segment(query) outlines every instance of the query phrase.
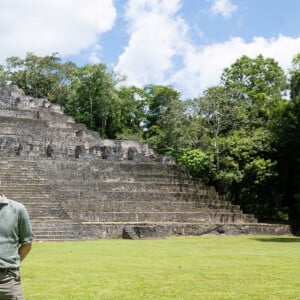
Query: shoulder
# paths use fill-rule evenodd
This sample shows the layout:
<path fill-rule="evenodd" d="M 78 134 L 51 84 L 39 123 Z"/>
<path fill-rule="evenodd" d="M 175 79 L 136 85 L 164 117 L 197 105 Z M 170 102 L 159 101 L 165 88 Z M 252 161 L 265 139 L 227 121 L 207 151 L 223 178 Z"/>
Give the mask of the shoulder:
<path fill-rule="evenodd" d="M 22 211 L 26 211 L 26 210 L 25 206 L 21 203 L 11 199 L 6 198 L 8 204 L 15 208 L 17 210 Z"/>

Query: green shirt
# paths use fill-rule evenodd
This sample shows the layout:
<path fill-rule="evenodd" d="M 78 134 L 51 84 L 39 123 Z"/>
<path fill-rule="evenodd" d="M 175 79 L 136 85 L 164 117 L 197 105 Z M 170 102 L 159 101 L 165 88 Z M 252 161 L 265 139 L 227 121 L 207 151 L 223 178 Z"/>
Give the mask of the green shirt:
<path fill-rule="evenodd" d="M 28 212 L 22 204 L 15 201 L 9 199 L 4 196 L 0 202 L 0 268 L 16 268 L 20 266 L 20 262 L 19 249 L 20 244 L 31 244 L 33 239 L 33 235 L 31 225 L 29 219 Z"/>

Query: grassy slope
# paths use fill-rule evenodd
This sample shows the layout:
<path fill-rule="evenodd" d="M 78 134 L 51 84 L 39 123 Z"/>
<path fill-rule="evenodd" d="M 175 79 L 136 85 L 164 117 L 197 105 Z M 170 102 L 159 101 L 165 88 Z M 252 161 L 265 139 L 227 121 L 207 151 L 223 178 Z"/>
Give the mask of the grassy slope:
<path fill-rule="evenodd" d="M 70 299 L 83 300 L 112 299 L 116 300 L 169 299 L 191 300 L 196 299 L 249 299 L 253 300 L 300 299 L 300 238 L 292 237 L 219 237 L 208 236 L 204 237 L 191 237 L 171 238 L 160 240 L 143 240 L 139 241 L 123 240 L 102 240 L 85 242 L 35 243 L 33 249 L 23 264 L 22 271 L 24 292 L 28 300 L 66 300 Z"/>

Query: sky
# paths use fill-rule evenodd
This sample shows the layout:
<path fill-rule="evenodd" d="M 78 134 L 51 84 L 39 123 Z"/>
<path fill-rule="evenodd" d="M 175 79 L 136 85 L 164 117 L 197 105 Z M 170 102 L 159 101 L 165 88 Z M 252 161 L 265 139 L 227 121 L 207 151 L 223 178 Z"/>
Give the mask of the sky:
<path fill-rule="evenodd" d="M 25 57 L 29 51 L 39 56 L 48 55 L 57 52 L 62 61 L 71 60 L 79 66 L 91 63 L 105 63 L 108 68 L 125 76 L 126 80 L 124 84 L 142 87 L 147 84 L 170 85 L 179 91 L 184 99 L 198 97 L 209 87 L 220 83 L 220 77 L 224 68 L 228 67 L 244 54 L 254 59 L 258 54 L 274 58 L 287 73 L 290 68 L 293 57 L 300 52 L 300 0 L 294 0 L 41 0 L 0 0 L 0 64 L 4 65 L 7 57 L 14 56 Z"/>

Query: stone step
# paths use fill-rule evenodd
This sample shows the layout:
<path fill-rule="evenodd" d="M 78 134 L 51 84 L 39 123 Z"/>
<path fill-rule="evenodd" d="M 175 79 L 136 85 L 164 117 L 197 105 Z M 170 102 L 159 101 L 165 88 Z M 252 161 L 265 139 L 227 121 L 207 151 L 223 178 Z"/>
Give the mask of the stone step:
<path fill-rule="evenodd" d="M 131 182 L 127 181 L 119 182 L 121 181 L 116 182 L 96 181 L 97 180 L 91 181 L 77 181 L 73 182 L 60 180 L 55 185 L 52 185 L 52 188 L 57 187 L 61 191 L 79 191 L 85 189 L 91 189 L 99 191 L 128 191 L 130 192 L 139 190 L 154 191 L 169 191 L 176 192 L 174 191 L 185 192 L 195 192 L 208 195 L 216 195 L 215 189 L 209 189 L 201 187 L 186 183 L 185 184 L 177 183 L 169 183 L 147 182 Z M 26 179 L 24 179 L 24 176 L 16 177 L 8 177 L 6 176 L 2 183 L 2 187 L 10 191 L 29 190 L 35 190 L 39 188 L 45 188 L 49 189 L 50 185 L 49 181 L 43 178 L 35 178 L 37 177 L 28 178 L 26 174 Z"/>
<path fill-rule="evenodd" d="M 53 199 L 53 195 L 51 195 L 50 190 L 48 190 L 44 188 L 32 188 L 28 187 L 21 189 L 14 189 L 13 187 L 7 188 L 2 187 L 2 190 L 8 198 L 15 199 L 25 199 L 23 198 L 30 199 L 47 199 L 52 197 Z"/>
<path fill-rule="evenodd" d="M 49 113 L 43 112 L 44 113 L 39 113 L 35 110 L 33 111 L 28 109 L 24 109 L 20 110 L 15 108 L 10 107 L 5 109 L 0 110 L 0 122 L 7 122 L 12 123 L 21 122 L 23 121 L 18 119 L 27 119 L 37 121 L 39 121 L 42 115 L 44 121 L 53 118 L 57 121 L 58 123 L 58 119 L 62 124 L 70 124 L 70 128 L 72 123 L 75 125 L 73 118 L 69 116 L 61 114 L 56 114 L 57 116 L 54 118 L 55 114 L 54 111 L 50 114 L 51 118 L 49 118 Z M 14 120 L 17 119 L 19 120 Z"/>
<path fill-rule="evenodd" d="M 6 191 L 4 191 L 5 194 L 7 198 L 15 200 L 15 201 L 23 203 L 27 207 L 28 203 L 33 205 L 35 206 L 40 204 L 43 205 L 47 205 L 47 201 L 48 202 L 53 206 L 60 206 L 60 202 L 52 195 L 47 194 L 35 193 L 37 194 L 29 193 L 15 193 L 17 194 L 11 193 L 6 193 Z"/>
<path fill-rule="evenodd" d="M 196 212 L 165 212 L 161 213 L 155 212 L 143 212 L 139 213 L 135 212 L 79 212 L 69 212 L 72 219 L 77 219 L 82 221 L 91 222 L 124 222 L 128 221 L 143 222 L 194 222 L 235 223 L 244 223 L 257 222 L 257 220 L 252 216 L 245 215 L 241 213 L 217 212 Z"/>
<path fill-rule="evenodd" d="M 31 201 L 36 202 L 51 201 L 49 202 L 54 203 L 56 198 L 57 197 L 55 197 L 47 192 L 39 191 L 13 191 L 9 191 L 5 189 L 2 189 L 7 198 L 8 198 L 21 202 L 26 203 Z"/>
<path fill-rule="evenodd" d="M 92 171 L 88 174 L 82 173 L 79 179 L 76 174 L 71 175 L 67 175 L 59 171 L 51 172 L 48 169 L 47 173 L 54 178 L 52 181 L 54 185 L 60 185 L 61 182 L 67 182 L 71 185 L 75 185 L 79 182 L 84 185 L 89 184 L 95 184 L 99 183 L 110 184 L 127 183 L 131 183 L 143 184 L 141 183 L 149 184 L 153 184 L 164 185 L 168 184 L 173 185 L 180 185 L 185 186 L 185 185 L 201 189 L 202 188 L 209 189 L 209 187 L 204 185 L 200 182 L 195 182 L 191 180 L 181 180 L 176 177 L 164 176 L 159 176 L 156 174 L 148 174 L 144 177 L 137 174 L 121 174 L 118 172 L 102 172 L 100 176 L 100 174 L 94 174 Z M 74 172 L 74 170 L 70 170 L 70 172 Z"/>
<path fill-rule="evenodd" d="M 165 165 L 153 162 L 149 163 L 139 163 L 124 161 L 116 161 L 98 160 L 88 161 L 72 159 L 71 158 L 66 161 L 60 159 L 52 160 L 40 160 L 40 164 L 44 165 L 47 172 L 51 173 L 55 173 L 59 174 L 61 169 L 67 171 L 61 174 L 61 179 L 65 179 L 74 178 L 75 173 L 70 173 L 70 171 L 80 171 L 83 177 L 92 178 L 110 177 L 112 174 L 114 179 L 115 178 L 127 176 L 136 179 L 144 177 L 151 177 L 154 175 L 159 178 L 163 178 L 168 177 L 177 180 L 185 180 L 188 178 L 192 179 L 193 178 L 186 173 L 183 177 L 182 168 L 175 166 Z M 177 169 L 181 169 L 180 173 Z"/>
<path fill-rule="evenodd" d="M 60 203 L 56 202 L 54 203 L 47 201 L 41 201 L 38 199 L 35 200 L 37 201 L 32 201 L 32 199 L 29 203 L 29 201 L 24 202 L 23 200 L 23 203 L 26 203 L 26 207 L 29 209 L 30 208 L 35 209 L 39 208 L 38 209 L 57 208 L 59 208 L 61 207 Z M 38 208 L 37 206 L 38 204 Z"/>
<path fill-rule="evenodd" d="M 60 171 L 55 174 L 55 181 L 57 185 L 68 182 L 69 185 L 76 186 L 79 181 L 83 185 L 94 185 L 97 183 L 103 183 L 103 185 L 113 185 L 117 182 L 126 184 L 133 184 L 135 181 L 137 185 L 145 183 L 147 185 L 151 184 L 161 186 L 175 185 L 197 189 L 203 188 L 207 189 L 209 188 L 199 181 L 187 180 L 188 179 L 182 180 L 178 179 L 175 175 L 170 178 L 166 176 L 157 176 L 157 174 L 149 174 L 148 172 L 144 178 L 141 174 L 137 174 L 134 176 L 128 176 L 128 174 L 124 174 L 121 177 L 119 172 L 115 172 L 115 174 L 111 172 L 106 173 L 102 172 L 100 177 L 92 172 L 88 172 L 89 175 L 85 174 L 79 178 L 73 176 L 63 176 L 66 178 L 61 178 L 62 174 Z M 8 166 L 7 170 L 2 170 L 2 172 L 5 176 L 9 182 L 14 181 L 27 182 L 31 179 L 42 183 L 48 180 L 44 178 L 38 177 L 39 173 L 33 169 L 14 170 L 13 174 L 10 170 L 12 168 Z M 70 174 L 74 174 L 74 170 L 70 170 Z"/>
<path fill-rule="evenodd" d="M 116 182 L 94 181 L 82 181 L 69 182 L 62 181 L 58 182 L 57 187 L 61 191 L 78 191 L 88 189 L 92 189 L 99 192 L 106 191 L 125 191 L 129 192 L 140 191 L 146 191 L 150 192 L 154 191 L 169 192 L 167 191 L 176 192 L 195 192 L 203 194 L 210 195 L 216 194 L 215 190 L 209 190 L 206 188 L 202 188 L 195 186 L 191 184 L 165 183 L 143 182 L 134 182 L 122 181 Z"/>
<path fill-rule="evenodd" d="M 58 205 L 60 203 L 57 201 L 53 201 L 53 195 L 48 194 L 43 194 L 39 193 L 35 196 L 29 193 L 26 197 L 21 197 L 19 193 L 15 194 L 6 194 L 7 198 L 13 199 L 19 202 L 26 203 L 26 205 L 32 205 L 36 206 L 37 204 L 44 205 L 48 205 L 48 204 L 52 206 L 54 205 Z"/>
<path fill-rule="evenodd" d="M 45 222 L 45 220 L 39 219 L 41 220 L 36 220 L 32 222 L 33 231 L 35 240 L 45 240 L 49 241 L 62 240 L 77 240 L 92 239 L 96 239 L 98 236 L 94 225 L 83 225 L 79 223 L 76 223 L 72 221 L 53 219 L 49 224 L 49 220 Z"/>
<path fill-rule="evenodd" d="M 240 224 L 226 223 L 228 224 L 189 222 L 188 223 L 178 222 L 157 222 L 153 223 L 137 222 L 100 222 L 96 223 L 87 223 L 77 226 L 77 230 L 70 232 L 65 228 L 62 230 L 57 229 L 56 231 L 50 230 L 36 229 L 34 232 L 35 236 L 35 240 L 53 241 L 58 240 L 75 240 L 86 239 L 105 238 L 110 237 L 119 238 L 123 237 L 123 232 L 124 228 L 134 231 L 139 238 L 160 238 L 173 235 L 207 235 L 211 234 L 216 235 L 239 235 L 243 234 L 256 235 L 288 235 L 291 233 L 291 229 L 289 225 L 268 224 L 261 224 L 249 223 Z"/>
<path fill-rule="evenodd" d="M 37 178 L 36 174 L 37 175 L 36 171 L 34 169 L 25 167 L 21 168 L 19 168 L 12 173 L 11 169 L 15 166 L 5 165 L 1 165 L 1 173 L 4 174 L 5 174 L 5 178 L 7 177 L 11 177 L 15 178 L 22 179 L 22 175 L 26 176 L 25 179 L 27 176 L 31 177 L 29 176 L 35 175 Z"/>
<path fill-rule="evenodd" d="M 41 178 L 36 178 L 36 173 L 35 176 L 31 178 L 26 175 L 26 178 L 22 177 L 8 176 L 2 173 L 1 171 L 1 176 L 5 177 L 5 180 L 2 181 L 4 185 L 8 187 L 15 186 L 25 186 L 29 185 L 42 186 L 47 185 L 48 180 Z"/>
<path fill-rule="evenodd" d="M 89 190 L 83 191 L 73 191 L 59 190 L 58 192 L 60 200 L 64 202 L 70 199 L 76 199 L 80 202 L 83 198 L 88 199 L 99 199 L 109 201 L 117 200 L 118 201 L 137 201 L 141 200 L 148 201 L 158 201 L 162 200 L 169 201 L 196 201 L 205 202 L 216 201 L 220 200 L 218 195 L 210 195 L 193 193 L 181 192 L 158 192 L 136 191 L 127 192 L 123 191 L 106 191 L 101 193 Z"/>
<path fill-rule="evenodd" d="M 41 197 L 48 196 L 52 194 L 51 187 L 50 187 L 46 185 L 34 185 L 32 186 L 28 184 L 29 185 L 23 185 L 19 184 L 21 185 L 9 185 L 11 186 L 5 185 L 1 185 L 2 190 L 7 194 L 5 195 L 18 195 L 16 196 L 23 194 L 30 197 L 30 194 L 32 194 L 31 198 L 32 197 L 34 197 L 39 194 Z"/>
<path fill-rule="evenodd" d="M 189 183 L 193 183 L 199 186 L 206 187 L 201 181 L 193 179 L 187 176 L 182 178 L 173 174 L 163 173 L 151 171 L 147 171 L 147 173 L 141 172 L 131 172 L 121 171 L 117 169 L 119 168 L 114 169 L 104 170 L 102 169 L 95 171 L 92 167 L 84 169 L 75 166 L 71 168 L 72 167 L 65 166 L 64 170 L 60 165 L 61 169 L 56 166 L 53 166 L 49 169 L 47 164 L 46 174 L 55 175 L 55 181 L 64 180 L 76 181 L 77 180 L 82 181 L 82 179 L 89 181 L 97 180 L 102 181 L 120 182 L 124 181 L 145 182 L 172 183 L 185 184 Z M 80 171 L 80 177 L 75 173 L 74 173 L 75 170 Z"/>
<path fill-rule="evenodd" d="M 236 205 L 232 205 L 227 202 L 222 202 L 210 203 L 210 204 L 193 201 L 188 202 L 184 201 L 167 201 L 163 200 L 153 201 L 142 201 L 144 200 L 136 201 L 106 201 L 94 199 L 90 199 L 87 201 L 82 202 L 80 206 L 76 205 L 79 203 L 75 200 L 73 202 L 70 198 L 64 205 L 67 205 L 70 211 L 93 211 L 98 210 L 104 212 L 118 211 L 129 212 L 139 212 L 146 211 L 150 212 L 177 211 L 175 212 L 181 211 L 181 212 L 193 210 L 212 211 L 210 210 L 223 211 L 236 212 L 240 212 L 240 207 Z"/>
<path fill-rule="evenodd" d="M 51 122 L 51 126 L 49 126 L 49 122 L 42 120 L 37 120 L 39 119 L 34 120 L 22 118 L 6 118 L 0 116 L 0 122 L 2 130 L 1 131 L 1 135 L 10 135 L 10 134 L 15 136 L 15 133 L 18 132 L 20 136 L 30 136 L 30 134 L 35 136 L 35 138 L 40 137 L 42 140 L 42 136 L 49 135 L 57 135 L 57 139 L 62 138 L 70 139 L 73 138 L 80 139 L 76 135 L 76 130 L 78 130 L 77 126 L 69 123 L 65 123 L 65 126 L 60 125 L 59 127 L 54 127 L 54 122 Z M 23 141 L 26 141 L 25 137 Z"/>
<path fill-rule="evenodd" d="M 30 217 L 31 220 L 36 219 L 34 220 L 39 220 L 43 218 L 46 219 L 52 220 L 53 216 L 55 218 L 68 218 L 68 215 L 64 212 L 63 212 L 56 210 L 47 210 L 43 211 L 28 211 L 28 213 Z"/>
<path fill-rule="evenodd" d="M 80 222 L 72 220 L 71 218 L 61 218 L 53 216 L 48 216 L 46 217 L 38 217 L 31 220 L 31 222 L 33 226 L 37 226 L 45 228 L 57 228 L 57 226 L 62 226 L 66 225 L 79 226 Z M 50 223 L 48 222 L 51 221 Z"/>
<path fill-rule="evenodd" d="M 140 238 L 161 238 L 169 236 L 200 235 L 243 235 L 247 234 L 252 235 L 291 235 L 291 227 L 288 225 L 252 223 L 245 223 L 241 224 L 231 223 L 223 224 L 207 222 L 203 223 L 195 222 L 147 222 L 124 222 L 126 223 L 118 222 L 100 222 L 98 223 L 84 223 L 87 225 L 93 225 L 98 228 L 98 238 L 107 238 L 107 236 L 118 238 L 122 237 L 123 228 L 126 226 L 127 228 L 131 226 L 138 234 Z"/>

